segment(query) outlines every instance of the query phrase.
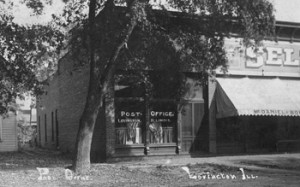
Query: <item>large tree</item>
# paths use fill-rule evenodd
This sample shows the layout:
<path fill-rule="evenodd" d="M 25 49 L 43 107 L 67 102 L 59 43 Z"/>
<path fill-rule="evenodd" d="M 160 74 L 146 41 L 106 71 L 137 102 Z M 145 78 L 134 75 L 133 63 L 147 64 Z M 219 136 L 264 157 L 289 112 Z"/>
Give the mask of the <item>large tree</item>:
<path fill-rule="evenodd" d="M 152 69 L 155 65 L 155 49 L 159 48 L 166 52 L 171 56 L 174 63 L 181 63 L 185 69 L 195 69 L 202 72 L 210 72 L 219 65 L 226 66 L 226 55 L 223 47 L 224 43 L 223 39 L 231 33 L 232 29 L 225 29 L 230 25 L 236 28 L 234 32 L 243 39 L 245 46 L 253 43 L 257 44 L 267 36 L 273 35 L 274 25 L 273 7 L 268 1 L 264 0 L 172 0 L 163 6 L 157 6 L 155 10 L 148 0 L 135 0 L 117 1 L 109 0 L 105 1 L 89 0 L 88 34 L 90 74 L 89 88 L 85 108 L 80 120 L 78 133 L 76 143 L 76 154 L 73 165 L 76 172 L 86 172 L 90 166 L 90 153 L 93 131 L 98 113 L 109 87 L 110 82 L 113 78 L 119 58 L 126 56 L 126 50 L 129 54 L 126 62 L 131 62 L 125 65 L 125 68 L 133 64 L 136 67 L 143 67 L 146 69 Z M 140 40 L 136 40 L 137 33 L 141 33 Z M 124 18 L 120 20 L 120 11 L 122 16 Z M 170 12 L 171 9 L 176 12 Z"/>
<path fill-rule="evenodd" d="M 63 14 L 59 16 L 53 16 L 54 21 L 58 24 L 54 28 L 62 27 L 69 32 L 67 47 L 76 58 L 82 57 L 81 52 L 89 54 L 87 58 L 90 71 L 89 88 L 83 113 L 80 119 L 75 149 L 75 155 L 73 165 L 76 172 L 83 173 L 90 169 L 90 153 L 93 133 L 95 122 L 117 68 L 121 65 L 123 69 L 152 69 L 168 67 L 170 73 L 182 70 L 202 72 L 203 78 L 218 66 L 226 67 L 226 57 L 224 49 L 224 38 L 230 35 L 232 31 L 243 39 L 245 45 L 257 44 L 267 36 L 273 35 L 274 28 L 273 5 L 265 0 L 170 0 L 163 5 L 155 1 L 138 0 L 63 0 L 66 4 Z M 34 8 L 37 13 L 42 12 L 41 0 L 27 0 L 27 5 Z M 57 41 L 61 41 L 60 35 L 55 32 L 49 35 Z M 145 72 L 142 81 L 147 85 L 149 80 Z M 11 63 L 16 63 L 15 58 L 5 58 L 11 59 Z M 11 66 L 5 65 L 6 70 Z M 0 36 L 6 34 L 2 32 Z M 81 63 L 85 61 L 77 60 Z"/>

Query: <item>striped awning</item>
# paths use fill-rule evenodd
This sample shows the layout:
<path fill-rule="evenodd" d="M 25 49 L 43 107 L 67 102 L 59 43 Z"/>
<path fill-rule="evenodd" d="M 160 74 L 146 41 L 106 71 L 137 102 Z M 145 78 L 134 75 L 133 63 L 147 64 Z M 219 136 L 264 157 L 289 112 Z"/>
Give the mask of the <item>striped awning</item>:
<path fill-rule="evenodd" d="M 281 116 L 300 116 L 300 80 L 283 79 L 275 78 L 247 78 L 236 78 L 231 77 L 227 78 L 217 78 L 216 102 L 217 104 L 217 118 L 221 118 L 233 116 Z"/>

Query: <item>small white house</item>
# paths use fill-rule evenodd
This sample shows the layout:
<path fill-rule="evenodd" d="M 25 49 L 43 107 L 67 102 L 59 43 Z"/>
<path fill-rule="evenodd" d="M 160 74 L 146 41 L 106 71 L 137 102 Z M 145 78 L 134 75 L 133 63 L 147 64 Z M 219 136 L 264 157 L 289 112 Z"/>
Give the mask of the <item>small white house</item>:
<path fill-rule="evenodd" d="M 17 120 L 16 115 L 15 113 L 10 111 L 7 115 L 3 116 L 0 115 L 0 152 L 18 151 L 17 129 Z"/>

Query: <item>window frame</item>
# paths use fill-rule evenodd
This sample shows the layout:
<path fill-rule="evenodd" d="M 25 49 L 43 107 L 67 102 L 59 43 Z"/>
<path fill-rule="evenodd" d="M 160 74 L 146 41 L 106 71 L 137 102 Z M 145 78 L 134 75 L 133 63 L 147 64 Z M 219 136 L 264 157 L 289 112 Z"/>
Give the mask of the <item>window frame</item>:
<path fill-rule="evenodd" d="M 0 142 L 4 141 L 3 140 L 3 136 L 1 135 L 3 135 L 2 131 L 3 133 L 3 118 L 0 114 Z"/>

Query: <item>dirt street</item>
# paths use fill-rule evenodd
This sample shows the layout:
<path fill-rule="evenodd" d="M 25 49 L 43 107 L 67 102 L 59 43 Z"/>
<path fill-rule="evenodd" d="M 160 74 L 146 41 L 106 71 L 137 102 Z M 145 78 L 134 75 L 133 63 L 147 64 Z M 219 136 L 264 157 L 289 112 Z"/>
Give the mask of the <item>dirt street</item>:
<path fill-rule="evenodd" d="M 150 186 L 279 186 L 299 186 L 300 182 L 300 154 L 286 154 L 235 156 L 224 156 L 203 158 L 177 157 L 152 157 L 141 160 L 135 159 L 131 161 L 100 164 L 93 164 L 90 173 L 85 176 L 77 176 L 70 170 L 66 169 L 71 163 L 70 159 L 58 153 L 53 153 L 45 151 L 33 152 L 4 153 L 0 155 L 0 186 L 52 186 Z"/>

